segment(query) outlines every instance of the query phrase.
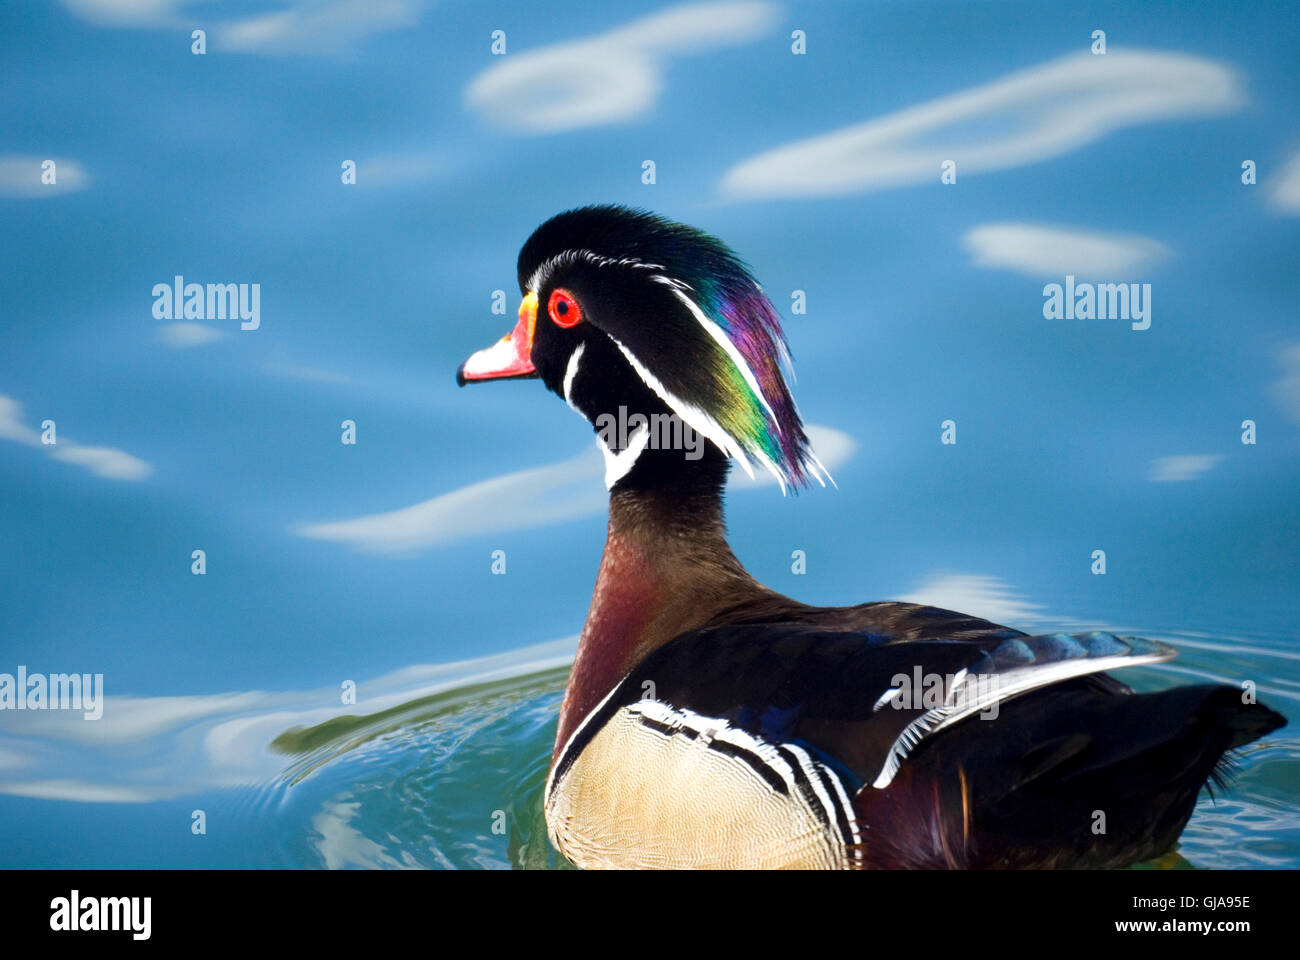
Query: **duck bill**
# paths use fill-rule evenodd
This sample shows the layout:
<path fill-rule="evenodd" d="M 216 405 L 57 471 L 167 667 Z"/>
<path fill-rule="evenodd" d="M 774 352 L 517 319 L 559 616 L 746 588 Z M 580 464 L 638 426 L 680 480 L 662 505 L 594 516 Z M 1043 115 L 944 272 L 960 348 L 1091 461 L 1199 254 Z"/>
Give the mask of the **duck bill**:
<path fill-rule="evenodd" d="M 470 382 L 491 380 L 533 378 L 538 376 L 531 358 L 532 345 L 536 322 L 537 296 L 535 292 L 529 292 L 521 303 L 518 321 L 513 331 L 491 346 L 476 352 L 460 365 L 457 372 L 457 382 L 461 387 Z"/>

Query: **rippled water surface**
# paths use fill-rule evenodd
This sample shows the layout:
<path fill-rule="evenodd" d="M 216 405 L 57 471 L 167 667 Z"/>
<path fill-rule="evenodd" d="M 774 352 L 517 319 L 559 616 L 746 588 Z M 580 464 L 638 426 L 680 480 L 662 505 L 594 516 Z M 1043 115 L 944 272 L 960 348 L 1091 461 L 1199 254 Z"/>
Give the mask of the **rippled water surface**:
<path fill-rule="evenodd" d="M 279 789 L 300 840 L 286 856 L 294 865 L 552 868 L 561 862 L 548 843 L 539 805 L 566 671 L 554 670 L 414 704 L 402 715 L 340 731 L 295 761 Z M 1295 807 L 1300 791 L 1300 742 L 1291 727 L 1243 751 L 1233 789 L 1216 798 L 1204 795 L 1177 851 L 1191 867 L 1300 867 L 1300 824 Z M 1296 659 L 1257 640 L 1219 641 L 1165 634 L 1185 652 L 1171 669 L 1131 670 L 1130 682 L 1142 689 L 1159 689 L 1182 680 L 1223 678 L 1215 671 L 1231 664 L 1246 672 L 1257 671 L 1261 660 Z M 1288 678 L 1261 696 L 1292 715 L 1300 683 Z M 508 829 L 503 837 L 491 832 L 494 811 L 503 810 Z"/>
<path fill-rule="evenodd" d="M 273 748 L 306 751 L 295 756 L 277 786 L 283 814 L 291 820 L 293 843 L 281 852 L 288 865 L 333 867 L 443 867 L 470 868 L 547 867 L 561 862 L 547 840 L 540 805 L 567 669 L 555 669 L 495 683 L 477 685 L 415 701 L 380 719 L 360 718 L 336 730 L 296 729 L 276 739 Z"/>
<path fill-rule="evenodd" d="M 385 681 L 407 684 L 414 695 L 376 691 L 377 709 L 319 708 L 305 694 L 296 700 L 231 702 L 191 721 L 141 723 L 77 748 L 64 741 L 84 765 L 101 758 L 94 782 L 80 782 L 80 802 L 4 799 L 20 815 L 37 815 L 58 835 L 58 825 L 81 832 L 64 847 L 54 845 L 58 865 L 217 866 L 336 868 L 434 868 L 491 869 L 567 867 L 547 841 L 541 799 L 566 671 L 563 642 L 506 655 L 442 667 L 410 668 Z M 1300 867 L 1300 744 L 1295 723 L 1300 692 L 1299 660 L 1284 637 L 1207 637 L 1201 634 L 1146 631 L 1147 635 L 1178 645 L 1183 654 L 1171 664 L 1125 671 L 1125 679 L 1144 691 L 1184 682 L 1268 676 L 1258 695 L 1290 717 L 1293 725 L 1240 753 L 1236 781 L 1227 793 L 1203 795 L 1176 856 L 1160 864 L 1194 868 Z M 149 790 L 187 779 L 196 785 L 192 796 L 150 799 Z M 183 827 L 196 809 L 204 811 L 207 832 L 198 836 Z M 223 771 L 237 782 L 214 788 Z"/>

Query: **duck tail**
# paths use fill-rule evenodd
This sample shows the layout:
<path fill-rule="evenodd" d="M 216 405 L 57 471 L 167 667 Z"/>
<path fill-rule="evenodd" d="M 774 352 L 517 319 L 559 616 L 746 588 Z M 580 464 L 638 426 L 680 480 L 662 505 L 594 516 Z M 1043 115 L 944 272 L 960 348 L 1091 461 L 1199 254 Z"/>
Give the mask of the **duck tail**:
<path fill-rule="evenodd" d="M 1285 718 L 1232 686 L 1189 685 L 1155 693 L 1114 695 L 1077 682 L 1044 689 L 1005 703 L 997 721 L 967 720 L 922 746 L 902 766 L 894 783 L 881 791 L 865 785 L 854 800 L 861 824 L 871 824 L 854 856 L 857 866 L 954 868 L 1119 867 L 1152 859 L 1171 849 L 1190 816 L 1201 789 L 1226 788 L 1237 765 L 1232 752 L 1287 724 Z"/>
<path fill-rule="evenodd" d="M 1245 701 L 1243 692 L 1230 687 L 1211 687 L 1197 714 L 1199 720 L 1210 731 L 1220 730 L 1227 738 L 1226 747 L 1213 766 L 1208 776 L 1210 782 L 1221 790 L 1229 788 L 1239 769 L 1238 750 L 1286 724 L 1286 719 L 1275 711 L 1250 699 Z M 1213 790 L 1208 783 L 1207 787 L 1213 797 Z"/>

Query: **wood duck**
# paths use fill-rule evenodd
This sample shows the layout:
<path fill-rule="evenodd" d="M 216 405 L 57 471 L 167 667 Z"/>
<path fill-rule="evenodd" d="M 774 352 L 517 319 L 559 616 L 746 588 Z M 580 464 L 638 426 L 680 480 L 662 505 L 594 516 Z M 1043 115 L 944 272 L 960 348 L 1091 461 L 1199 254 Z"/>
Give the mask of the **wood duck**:
<path fill-rule="evenodd" d="M 1173 658 L 1167 644 L 1106 633 L 1032 635 L 952 611 L 894 601 L 814 608 L 765 588 L 747 573 L 725 540 L 722 494 L 730 463 L 772 473 L 783 491 L 825 481 L 782 373 L 790 364 L 777 314 L 747 268 L 721 240 L 637 209 L 594 205 L 558 214 L 535 230 L 517 258 L 522 301 L 514 331 L 461 364 L 458 383 L 537 377 L 596 428 L 610 500 L 608 534 L 592 600 L 564 696 L 544 802 L 550 840 L 566 858 L 584 868 L 917 868 L 1116 867 L 1157 857 L 1173 847 L 1207 781 L 1222 785 L 1236 749 L 1286 724 L 1284 718 L 1229 686 L 1197 685 L 1139 695 L 1104 671 Z"/>

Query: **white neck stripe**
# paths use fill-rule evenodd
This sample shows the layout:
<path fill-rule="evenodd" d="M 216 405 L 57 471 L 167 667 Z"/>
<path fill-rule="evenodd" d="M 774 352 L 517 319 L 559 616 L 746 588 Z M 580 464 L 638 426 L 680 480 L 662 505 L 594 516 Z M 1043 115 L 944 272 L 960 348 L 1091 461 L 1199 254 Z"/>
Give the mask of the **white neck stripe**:
<path fill-rule="evenodd" d="M 612 489 L 632 468 L 647 445 L 650 438 L 648 426 L 642 424 L 629 436 L 627 446 L 617 452 L 610 449 L 598 435 L 597 442 L 605 461 L 605 481 L 607 489 Z"/>
<path fill-rule="evenodd" d="M 635 356 L 626 346 L 611 336 L 612 340 L 644 382 L 685 422 L 714 443 L 727 456 L 736 458 L 750 478 L 754 477 L 753 470 L 740 444 L 705 411 L 679 398 L 665 387 Z"/>
<path fill-rule="evenodd" d="M 642 269 L 664 270 L 663 265 L 645 262 L 634 258 L 614 258 L 603 256 L 585 248 L 573 248 L 551 257 L 538 266 L 531 276 L 527 285 L 529 290 L 540 292 L 543 286 L 559 266 L 571 264 L 579 259 L 584 259 L 599 267 L 610 266 L 623 266 Z"/>
<path fill-rule="evenodd" d="M 563 382 L 563 395 L 566 403 L 579 414 L 583 413 L 574 404 L 571 397 L 573 383 L 579 370 L 580 360 L 585 349 L 585 342 L 579 344 L 569 358 Z"/>

